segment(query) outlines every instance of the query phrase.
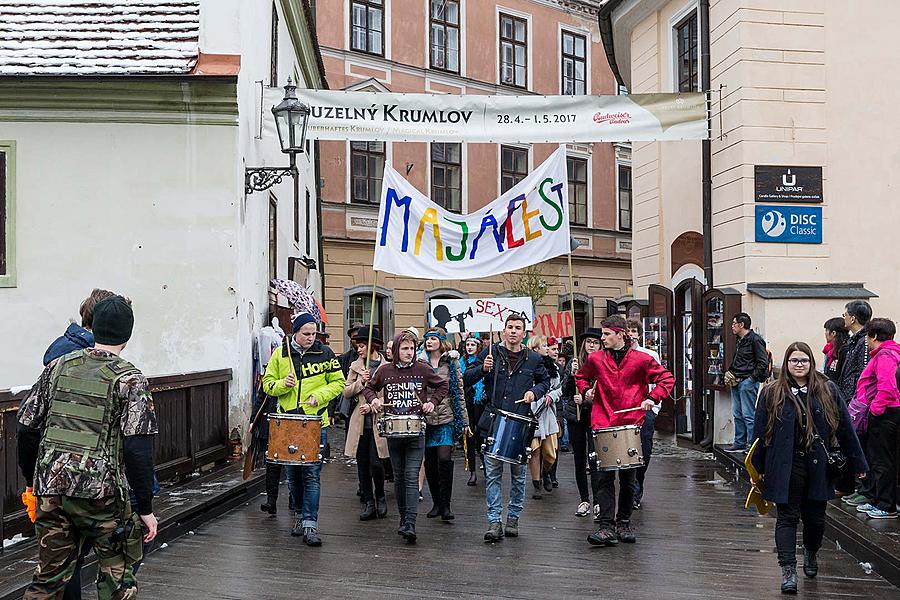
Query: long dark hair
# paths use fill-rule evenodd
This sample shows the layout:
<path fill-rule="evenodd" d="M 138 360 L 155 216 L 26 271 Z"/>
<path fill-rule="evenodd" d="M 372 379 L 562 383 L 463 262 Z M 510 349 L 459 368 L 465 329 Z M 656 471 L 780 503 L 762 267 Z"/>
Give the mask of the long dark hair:
<path fill-rule="evenodd" d="M 840 351 L 849 339 L 849 330 L 845 327 L 843 317 L 836 317 L 828 320 L 824 323 L 824 328 L 827 332 L 836 334 L 835 335 L 832 348 L 832 356 L 836 358 L 840 355 Z"/>
<path fill-rule="evenodd" d="M 784 403 L 789 399 L 793 403 L 798 417 L 803 411 L 807 414 L 805 436 L 807 449 L 813 445 L 816 433 L 812 417 L 814 413 L 811 403 L 811 398 L 816 398 L 822 406 L 826 422 L 833 438 L 838 427 L 839 417 L 837 403 L 828 386 L 828 379 L 816 370 L 815 358 L 809 345 L 803 342 L 794 342 L 787 347 L 778 378 L 766 386 L 764 392 L 768 410 L 768 419 L 765 431 L 765 443 L 770 446 L 776 425 L 776 421 L 781 419 Z M 804 354 L 810 359 L 810 368 L 808 376 L 806 406 L 801 409 L 798 397 L 793 394 L 791 387 L 797 383 L 789 373 L 788 360 L 796 350 Z M 830 444 L 833 439 L 825 441 Z M 818 432 L 822 435 L 828 432 Z"/>

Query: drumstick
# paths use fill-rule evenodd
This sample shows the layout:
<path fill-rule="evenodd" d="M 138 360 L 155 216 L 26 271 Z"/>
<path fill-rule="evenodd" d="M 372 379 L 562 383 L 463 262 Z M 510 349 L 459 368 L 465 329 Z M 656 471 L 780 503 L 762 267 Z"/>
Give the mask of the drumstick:
<path fill-rule="evenodd" d="M 618 414 L 636 411 L 640 410 L 644 410 L 642 406 L 632 408 L 615 411 L 614 412 L 613 414 Z"/>

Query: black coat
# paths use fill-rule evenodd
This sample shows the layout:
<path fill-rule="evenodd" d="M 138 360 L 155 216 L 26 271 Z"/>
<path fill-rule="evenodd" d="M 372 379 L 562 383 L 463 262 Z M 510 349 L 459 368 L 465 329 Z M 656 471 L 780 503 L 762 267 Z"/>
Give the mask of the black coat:
<path fill-rule="evenodd" d="M 487 348 L 479 354 L 475 363 L 465 370 L 464 377 L 464 385 L 471 386 L 480 380 L 484 380 L 485 406 L 521 415 L 530 415 L 530 403 L 514 403 L 523 398 L 526 392 L 532 391 L 536 399 L 544 397 L 549 390 L 550 379 L 541 356 L 532 350 L 525 349 L 526 354 L 511 375 L 509 371 L 509 363 L 507 351 L 502 344 L 495 344 L 493 348 L 494 367 L 490 373 L 484 373 L 482 368 L 484 360 L 488 354 Z"/>
<path fill-rule="evenodd" d="M 738 339 L 734 356 L 729 369 L 738 379 L 752 378 L 756 382 L 764 382 L 768 375 L 768 354 L 764 339 L 751 329 L 743 338 Z"/>
<path fill-rule="evenodd" d="M 577 392 L 574 374 L 570 373 L 572 361 L 570 360 L 563 372 L 562 377 L 562 394 L 560 400 L 559 413 L 568 421 L 572 423 L 578 422 L 578 411 L 576 403 L 574 401 L 574 396 Z M 590 428 L 590 417 L 592 409 L 592 402 L 584 398 L 581 404 L 581 420 L 586 426 L 589 431 Z"/>
<path fill-rule="evenodd" d="M 776 503 L 787 503 L 794 453 L 794 439 L 797 415 L 794 403 L 789 401 L 784 402 L 780 418 L 776 422 L 771 445 L 763 445 L 769 413 L 768 396 L 772 389 L 772 385 L 765 388 L 757 404 L 754 429 L 754 439 L 762 439 L 752 458 L 753 465 L 760 473 L 765 475 L 763 482 L 763 498 Z M 848 466 L 854 473 L 868 472 L 868 467 L 845 405 L 836 386 L 831 382 L 827 382 L 839 412 L 840 422 L 836 436 L 840 449 L 846 457 Z M 805 457 L 807 461 L 808 486 L 807 499 L 827 502 L 835 497 L 835 486 L 827 477 L 827 456 L 823 444 L 815 443 Z M 827 446 L 833 435 L 827 424 L 821 403 L 816 397 L 809 397 L 815 428 Z"/>
<path fill-rule="evenodd" d="M 838 359 L 840 372 L 838 378 L 838 385 L 846 403 L 852 401 L 856 394 L 857 382 L 868 362 L 870 355 L 866 342 L 866 334 L 864 329 L 849 338 L 842 348 Z"/>

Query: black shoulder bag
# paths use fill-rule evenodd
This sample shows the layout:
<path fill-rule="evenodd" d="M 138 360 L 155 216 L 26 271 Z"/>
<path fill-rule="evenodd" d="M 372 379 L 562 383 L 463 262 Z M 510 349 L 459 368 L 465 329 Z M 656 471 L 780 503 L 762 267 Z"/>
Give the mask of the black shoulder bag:
<path fill-rule="evenodd" d="M 818 432 L 814 418 L 812 424 L 814 435 L 814 442 L 820 444 L 825 452 L 826 458 L 826 476 L 829 481 L 835 481 L 840 477 L 846 465 L 846 457 L 840 449 L 835 449 L 825 445 L 824 441 Z M 795 395 L 797 401 L 805 418 L 811 418 L 807 414 L 799 397 Z"/>

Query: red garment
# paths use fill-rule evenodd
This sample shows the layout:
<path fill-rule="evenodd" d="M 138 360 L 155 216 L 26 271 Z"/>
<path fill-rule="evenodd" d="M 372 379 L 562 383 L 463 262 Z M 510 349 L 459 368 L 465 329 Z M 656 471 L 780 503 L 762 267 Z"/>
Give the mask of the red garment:
<path fill-rule="evenodd" d="M 575 376 L 577 388 L 583 395 L 591 386 L 592 381 L 596 381 L 591 418 L 593 429 L 622 426 L 642 423 L 645 417 L 645 411 L 639 410 L 617 414 L 614 411 L 638 407 L 648 397 L 658 403 L 670 395 L 674 387 L 675 380 L 673 375 L 648 354 L 629 348 L 619 366 L 609 351 L 598 351 L 590 354 Z M 655 384 L 655 388 L 648 392 L 649 384 Z"/>

